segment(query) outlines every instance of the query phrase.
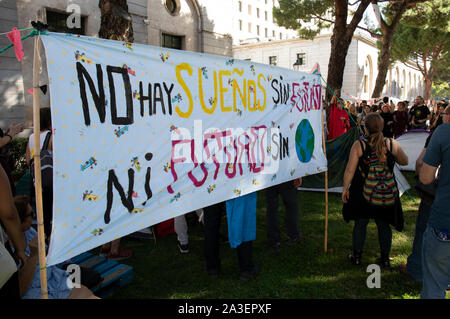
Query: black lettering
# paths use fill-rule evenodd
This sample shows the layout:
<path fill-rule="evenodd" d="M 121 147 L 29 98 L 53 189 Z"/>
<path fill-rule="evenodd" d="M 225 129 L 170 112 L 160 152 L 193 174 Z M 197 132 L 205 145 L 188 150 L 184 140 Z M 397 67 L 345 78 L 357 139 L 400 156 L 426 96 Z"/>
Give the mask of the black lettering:
<path fill-rule="evenodd" d="M 154 89 L 153 108 L 153 113 L 156 114 L 156 102 L 159 102 L 161 105 L 162 110 L 163 114 L 166 114 L 163 96 L 161 87 L 160 83 L 155 83 L 154 85 Z M 159 94 L 156 93 L 160 92 L 159 93 Z"/>
<path fill-rule="evenodd" d="M 82 103 L 83 112 L 86 126 L 90 126 L 90 120 L 89 107 L 87 99 L 86 89 L 86 85 L 84 80 L 87 80 L 90 91 L 101 123 L 105 122 L 106 109 L 105 108 L 105 97 L 103 85 L 103 74 L 102 69 L 100 64 L 96 64 L 97 73 L 98 93 L 97 92 L 93 81 L 88 72 L 80 62 L 76 62 L 77 73 L 79 84 Z"/>
<path fill-rule="evenodd" d="M 152 196 L 152 192 L 150 187 L 151 173 L 151 169 L 149 166 L 147 169 L 146 175 L 144 188 L 147 195 L 147 199 L 146 200 L 142 205 L 145 205 L 147 202 Z M 152 159 L 153 155 L 152 153 L 148 153 L 145 155 L 145 159 L 148 161 L 150 161 Z"/>
<path fill-rule="evenodd" d="M 129 77 L 127 69 L 119 67 L 107 65 L 107 70 L 110 90 L 111 104 L 111 120 L 112 124 L 119 125 L 128 125 L 134 123 L 133 114 L 133 107 L 131 86 Z M 126 105 L 126 117 L 117 117 L 117 109 L 113 73 L 118 73 L 122 75 L 122 79 L 124 84 L 125 91 Z"/>
<path fill-rule="evenodd" d="M 278 84 L 278 80 L 277 79 L 273 79 L 271 83 L 271 85 L 273 89 L 277 94 L 277 98 L 272 97 L 273 102 L 276 104 L 278 104 L 280 100 L 280 94 L 278 88 L 275 86 Z"/>
<path fill-rule="evenodd" d="M 289 150 L 288 137 L 284 138 L 283 139 L 283 158 L 285 158 L 287 153 L 288 158 L 289 156 Z"/>
<path fill-rule="evenodd" d="M 167 87 L 165 82 L 163 82 L 164 89 L 165 91 L 168 96 L 168 103 L 169 115 L 172 115 L 172 108 L 171 93 L 174 87 L 174 84 L 172 83 L 169 89 Z"/>
<path fill-rule="evenodd" d="M 144 101 L 149 100 L 149 114 L 151 117 L 152 113 L 151 102 L 152 98 L 151 85 L 149 82 L 148 87 L 148 96 L 144 96 L 143 86 L 142 81 L 140 81 L 139 86 L 139 94 L 140 108 L 140 112 L 141 116 L 144 116 Z"/>
<path fill-rule="evenodd" d="M 134 170 L 130 168 L 128 171 L 129 184 L 128 189 L 128 193 L 126 197 L 124 190 L 122 186 L 119 182 L 117 177 L 113 169 L 109 170 L 107 186 L 107 206 L 104 217 L 104 220 L 107 225 L 110 221 L 110 214 L 112 206 L 113 200 L 113 185 L 118 192 L 121 199 L 122 203 L 127 209 L 130 213 L 134 209 L 134 205 L 132 197 L 134 184 Z"/>

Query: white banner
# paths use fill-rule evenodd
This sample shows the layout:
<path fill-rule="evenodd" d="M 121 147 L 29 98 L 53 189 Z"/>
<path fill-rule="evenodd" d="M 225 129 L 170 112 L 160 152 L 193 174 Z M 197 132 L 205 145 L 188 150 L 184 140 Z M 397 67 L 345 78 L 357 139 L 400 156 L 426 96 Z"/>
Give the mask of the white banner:
<path fill-rule="evenodd" d="M 49 80 L 53 129 L 54 193 L 52 237 L 48 255 L 48 265 L 59 263 L 102 244 L 179 215 L 303 176 L 317 173 L 328 169 L 322 146 L 321 111 L 321 85 L 319 76 L 245 61 L 210 55 L 66 34 L 49 33 L 41 36 L 45 47 Z"/>

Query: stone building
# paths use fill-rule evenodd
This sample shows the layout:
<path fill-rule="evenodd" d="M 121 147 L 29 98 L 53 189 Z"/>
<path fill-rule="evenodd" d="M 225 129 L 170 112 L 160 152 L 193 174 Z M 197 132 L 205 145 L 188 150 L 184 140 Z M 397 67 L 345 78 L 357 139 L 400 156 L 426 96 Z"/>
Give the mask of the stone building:
<path fill-rule="evenodd" d="M 211 2 L 220 3 L 216 0 L 128 0 L 128 11 L 133 21 L 134 41 L 139 43 L 226 56 L 232 56 L 232 41 L 225 22 L 220 26 L 216 26 L 214 21 L 209 16 L 209 9 L 214 7 Z M 101 15 L 97 0 L 1 0 L 0 5 L 0 33 L 11 31 L 13 27 L 27 28 L 31 26 L 30 22 L 38 19 L 48 24 L 50 31 L 82 34 L 94 37 L 98 36 Z M 33 40 L 29 39 L 23 42 L 25 56 L 21 63 L 16 60 L 13 48 L 0 56 L 0 127 L 7 128 L 11 122 L 26 121 L 28 126 L 32 126 L 32 95 L 26 91 L 32 88 L 33 48 Z M 44 85 L 48 82 L 44 54 L 41 49 L 42 67 L 40 85 Z M 69 28 L 67 24 L 68 17 L 71 22 L 77 22 L 73 17 L 74 12 L 80 14 L 80 28 Z M 49 106 L 49 94 L 41 94 L 41 106 Z M 10 41 L 3 35 L 0 39 L 0 45 L 6 46 Z"/>
<path fill-rule="evenodd" d="M 297 61 L 299 71 L 310 72 L 316 62 L 320 65 L 322 77 L 326 82 L 328 65 L 331 48 L 330 39 L 331 35 L 321 35 L 312 40 L 294 39 L 268 42 L 238 45 L 233 46 L 233 56 L 237 59 L 247 59 L 259 63 L 275 65 L 289 69 L 293 69 Z M 369 100 L 374 87 L 377 74 L 378 49 L 374 40 L 361 34 L 356 34 L 353 38 L 347 54 L 342 91 L 342 97 L 346 99 L 353 97 Z M 411 65 L 396 63 L 388 72 L 386 79 L 386 84 L 383 90 L 383 96 L 390 96 L 394 101 L 403 100 L 413 101 L 415 96 L 423 94 L 424 87 L 423 82 L 423 74 Z M 323 81 L 323 94 L 327 86 Z"/>

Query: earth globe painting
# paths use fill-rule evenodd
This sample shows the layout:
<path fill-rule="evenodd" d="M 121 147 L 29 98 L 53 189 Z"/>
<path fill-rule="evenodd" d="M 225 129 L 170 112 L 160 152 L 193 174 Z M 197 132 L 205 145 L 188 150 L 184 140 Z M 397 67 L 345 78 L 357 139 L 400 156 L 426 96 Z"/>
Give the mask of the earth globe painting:
<path fill-rule="evenodd" d="M 297 155 L 301 163 L 308 163 L 311 159 L 313 155 L 314 149 L 315 140 L 313 128 L 308 120 L 304 119 L 300 123 L 297 128 L 295 138 L 296 149 Z"/>

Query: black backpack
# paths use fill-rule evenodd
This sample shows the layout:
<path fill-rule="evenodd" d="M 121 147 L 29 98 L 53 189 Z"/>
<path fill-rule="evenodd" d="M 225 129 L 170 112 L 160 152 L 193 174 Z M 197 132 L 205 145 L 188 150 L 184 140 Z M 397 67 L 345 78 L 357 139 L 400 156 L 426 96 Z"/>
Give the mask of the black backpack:
<path fill-rule="evenodd" d="M 46 136 L 44 141 L 43 146 L 40 152 L 41 168 L 41 179 L 43 188 L 51 188 L 53 183 L 53 162 L 52 151 L 48 150 L 48 146 L 50 141 L 51 131 L 49 131 Z M 31 160 L 30 171 L 33 181 L 35 181 L 34 160 Z"/>

